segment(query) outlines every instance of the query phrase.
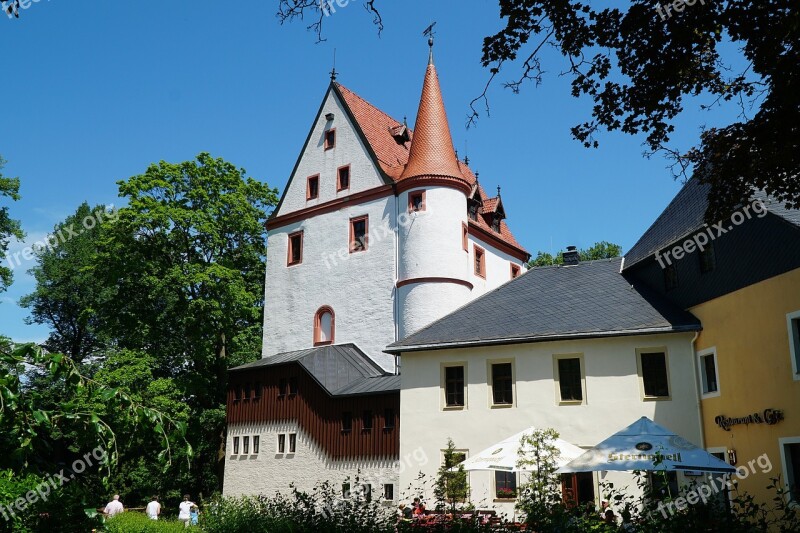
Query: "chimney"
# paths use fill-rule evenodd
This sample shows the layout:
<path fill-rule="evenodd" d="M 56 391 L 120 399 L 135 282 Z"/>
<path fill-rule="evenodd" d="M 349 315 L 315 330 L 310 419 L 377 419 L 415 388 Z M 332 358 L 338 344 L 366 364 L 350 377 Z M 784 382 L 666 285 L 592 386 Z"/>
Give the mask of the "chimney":
<path fill-rule="evenodd" d="M 577 250 L 576 246 L 567 246 L 567 250 L 563 254 L 563 264 L 566 266 L 579 264 L 580 260 L 579 253 Z"/>

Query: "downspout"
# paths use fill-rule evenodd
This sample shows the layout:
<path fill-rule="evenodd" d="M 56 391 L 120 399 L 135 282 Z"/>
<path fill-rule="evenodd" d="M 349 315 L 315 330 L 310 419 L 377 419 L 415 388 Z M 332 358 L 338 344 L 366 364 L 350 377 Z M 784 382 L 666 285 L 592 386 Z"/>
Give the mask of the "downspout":
<path fill-rule="evenodd" d="M 705 441 L 703 421 L 702 400 L 698 370 L 697 353 L 695 343 L 698 338 L 700 333 L 699 331 L 695 331 L 694 336 L 690 343 L 692 356 L 692 362 L 694 381 L 695 385 L 698 411 L 699 419 L 698 419 L 700 431 L 700 447 L 705 451 Z"/>
<path fill-rule="evenodd" d="M 394 190 L 395 206 L 395 218 L 393 222 L 394 227 L 395 253 L 395 258 L 394 262 L 395 270 L 395 284 L 394 291 L 395 295 L 394 302 L 394 314 L 395 312 L 394 325 L 395 333 L 394 342 L 399 341 L 400 301 L 399 289 L 396 284 L 399 280 L 399 243 L 400 239 L 399 214 L 399 199 L 397 195 L 397 191 L 395 186 Z M 401 356 L 400 354 L 394 354 L 394 374 L 399 375 L 399 368 L 398 361 Z"/>

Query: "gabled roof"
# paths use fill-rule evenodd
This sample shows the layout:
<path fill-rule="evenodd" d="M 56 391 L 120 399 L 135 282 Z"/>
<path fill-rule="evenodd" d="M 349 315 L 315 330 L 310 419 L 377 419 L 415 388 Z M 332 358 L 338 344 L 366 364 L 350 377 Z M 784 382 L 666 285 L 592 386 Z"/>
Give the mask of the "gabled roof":
<path fill-rule="evenodd" d="M 354 344 L 340 344 L 323 346 L 302 350 L 281 353 L 229 369 L 233 372 L 250 370 L 291 363 L 298 363 L 332 396 L 346 396 L 360 394 L 367 394 L 399 390 L 399 376 L 388 374 Z"/>
<path fill-rule="evenodd" d="M 701 229 L 705 222 L 705 213 L 707 209 L 710 185 L 701 183 L 698 178 L 691 178 L 625 256 L 625 271 L 651 256 Z M 800 210 L 790 209 L 760 191 L 754 195 L 753 200 L 758 199 L 763 202 L 769 214 L 775 215 L 800 228 Z"/>
<path fill-rule="evenodd" d="M 386 351 L 392 353 L 460 347 L 617 336 L 696 331 L 701 329 L 700 322 L 691 314 L 678 308 L 641 286 L 634 286 L 620 273 L 621 257 L 580 263 L 573 266 L 557 266 L 536 268 L 486 294 L 404 339 L 389 345 Z"/>

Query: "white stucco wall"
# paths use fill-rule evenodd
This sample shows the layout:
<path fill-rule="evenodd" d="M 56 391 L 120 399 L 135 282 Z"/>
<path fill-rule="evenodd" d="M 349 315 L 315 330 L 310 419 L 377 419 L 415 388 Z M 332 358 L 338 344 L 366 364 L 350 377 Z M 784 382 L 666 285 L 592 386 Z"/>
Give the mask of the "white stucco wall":
<path fill-rule="evenodd" d="M 302 154 L 284 196 L 278 215 L 282 216 L 292 212 L 377 187 L 384 184 L 378 170 L 335 94 L 330 90 L 323 104 L 321 112 L 315 119 L 308 145 Z M 350 189 L 337 192 L 337 168 L 350 164 Z M 320 174 L 319 197 L 315 200 L 306 201 L 307 177 Z M 331 128 L 336 128 L 336 140 L 335 147 L 329 150 L 324 150 L 324 133 Z M 334 113 L 333 122 L 328 122 L 324 116 L 328 113 Z"/>
<path fill-rule="evenodd" d="M 449 437 L 470 456 L 532 425 L 542 428 L 552 427 L 560 433 L 562 438 L 579 446 L 591 447 L 644 415 L 702 447 L 690 333 L 573 341 L 538 343 L 504 346 L 408 353 L 402 355 L 401 419 L 406 421 L 401 427 L 400 443 L 401 455 L 420 446 L 433 461 L 419 470 L 434 477 Z M 643 401 L 637 369 L 637 348 L 667 348 L 671 400 Z M 581 405 L 558 405 L 553 355 L 582 353 L 585 375 L 585 402 Z M 511 407 L 491 407 L 488 360 L 512 360 L 515 383 L 515 404 Z M 466 363 L 466 407 L 462 410 L 444 410 L 441 388 L 442 363 Z M 513 514 L 513 503 L 493 503 L 493 472 L 475 472 L 469 474 L 473 501 L 484 507 L 494 506 L 502 512 Z M 629 475 L 610 473 L 607 479 L 623 485 L 633 482 Z M 406 471 L 399 477 L 403 487 L 412 481 L 418 472 Z"/>
<path fill-rule="evenodd" d="M 521 275 L 525 270 L 523 262 L 498 249 L 484 241 L 473 235 L 469 235 L 469 280 L 473 285 L 472 298 L 476 298 L 485 293 L 511 280 L 511 263 L 518 265 L 521 269 Z M 474 243 L 485 250 L 486 279 L 482 278 L 474 274 Z"/>
<path fill-rule="evenodd" d="M 266 274 L 263 356 L 313 347 L 313 319 L 319 307 L 331 306 L 335 314 L 335 344 L 354 342 L 385 369 L 393 371 L 394 359 L 381 351 L 395 339 L 394 296 L 396 246 L 394 229 L 395 197 L 389 196 L 303 220 L 269 232 Z M 367 252 L 348 253 L 350 218 L 369 215 L 369 242 Z M 303 230 L 303 258 L 301 264 L 287 267 L 288 234 Z"/>
<path fill-rule="evenodd" d="M 224 496 L 232 496 L 283 493 L 289 493 L 291 482 L 300 490 L 311 492 L 317 483 L 328 480 L 338 491 L 347 480 L 354 486 L 354 479 L 358 474 L 361 484 L 372 484 L 372 497 L 376 500 L 382 497 L 385 484 L 394 484 L 395 501 L 399 496 L 399 461 L 383 459 L 353 461 L 331 460 L 317 444 L 293 422 L 283 422 L 256 426 L 229 426 L 227 439 L 224 481 Z M 233 455 L 233 438 L 246 435 L 259 435 L 261 441 L 259 454 Z M 286 449 L 288 453 L 288 433 L 297 433 L 297 448 L 294 454 L 277 454 L 277 444 L 278 434 L 287 434 Z"/>

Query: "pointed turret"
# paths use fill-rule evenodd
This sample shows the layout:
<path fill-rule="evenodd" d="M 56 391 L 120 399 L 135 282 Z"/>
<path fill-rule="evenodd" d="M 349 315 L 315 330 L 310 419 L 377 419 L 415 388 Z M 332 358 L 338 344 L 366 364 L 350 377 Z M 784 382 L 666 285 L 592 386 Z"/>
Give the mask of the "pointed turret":
<path fill-rule="evenodd" d="M 454 179 L 467 184 L 467 179 L 462 175 L 454 149 L 436 69 L 431 55 L 427 67 L 407 164 L 400 178 L 400 181 L 415 178 L 424 179 L 425 177 Z"/>

